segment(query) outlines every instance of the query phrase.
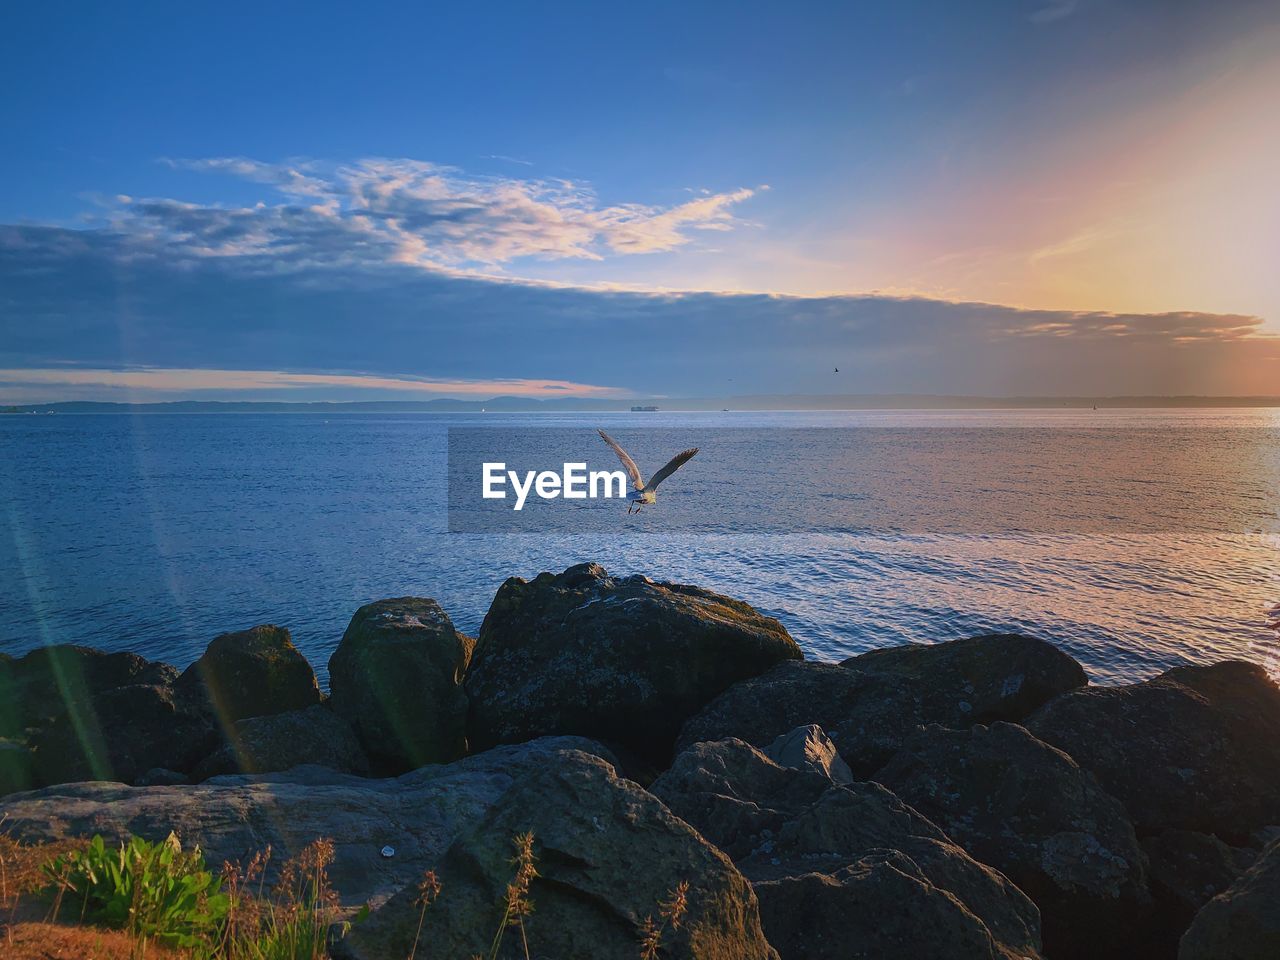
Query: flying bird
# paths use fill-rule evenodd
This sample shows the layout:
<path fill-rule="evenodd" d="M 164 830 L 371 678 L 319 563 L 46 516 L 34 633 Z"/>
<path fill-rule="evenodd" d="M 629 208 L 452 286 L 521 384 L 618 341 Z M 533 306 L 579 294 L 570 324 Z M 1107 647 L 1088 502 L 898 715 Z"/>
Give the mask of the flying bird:
<path fill-rule="evenodd" d="M 642 506 L 656 503 L 656 489 L 658 485 L 699 452 L 697 448 L 690 448 L 679 453 L 653 475 L 651 479 L 646 483 L 635 463 L 625 450 L 612 438 L 602 430 L 598 430 L 599 435 L 612 449 L 619 458 L 629 477 L 635 492 L 631 495 L 628 514 L 639 511 Z"/>

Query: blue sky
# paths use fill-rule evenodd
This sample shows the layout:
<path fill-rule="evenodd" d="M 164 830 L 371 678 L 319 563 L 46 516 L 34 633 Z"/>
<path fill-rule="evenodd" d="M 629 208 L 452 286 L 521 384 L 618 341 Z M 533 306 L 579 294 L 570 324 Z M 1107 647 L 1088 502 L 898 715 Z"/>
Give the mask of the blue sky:
<path fill-rule="evenodd" d="M 0 13 L 0 124 L 10 133 L 0 161 L 0 400 L 93 396 L 475 395 L 492 392 L 715 395 L 746 380 L 760 392 L 808 392 L 833 355 L 851 375 L 820 392 L 1267 393 L 1280 355 L 1280 289 L 1266 251 L 1280 245 L 1274 103 L 1280 92 L 1280 17 L 1271 3 L 1008 1 L 971 4 L 379 4 L 44 4 Z M 693 363 L 680 356 L 681 336 L 716 352 Z"/>

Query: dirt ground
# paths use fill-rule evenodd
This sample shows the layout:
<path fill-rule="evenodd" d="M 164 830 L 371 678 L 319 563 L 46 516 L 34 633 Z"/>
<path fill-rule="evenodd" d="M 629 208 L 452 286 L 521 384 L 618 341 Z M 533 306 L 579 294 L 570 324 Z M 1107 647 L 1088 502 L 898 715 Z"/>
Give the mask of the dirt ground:
<path fill-rule="evenodd" d="M 123 933 L 89 927 L 64 926 L 37 922 L 19 922 L 10 927 L 0 925 L 0 955 L 6 960 L 131 960 L 135 943 Z M 182 955 L 150 944 L 146 950 L 146 958 L 175 960 Z"/>

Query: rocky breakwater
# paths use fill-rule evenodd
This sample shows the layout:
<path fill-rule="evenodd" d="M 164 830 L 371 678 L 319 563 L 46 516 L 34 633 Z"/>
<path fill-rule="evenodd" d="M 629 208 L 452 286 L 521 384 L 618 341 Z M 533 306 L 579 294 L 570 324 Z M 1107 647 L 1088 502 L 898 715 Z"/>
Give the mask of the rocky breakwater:
<path fill-rule="evenodd" d="M 1277 848 L 1272 842 L 1280 821 L 1280 691 L 1262 670 L 1242 662 L 1178 668 L 1139 684 L 1093 688 L 1072 658 L 1038 638 L 1004 634 L 880 650 L 833 665 L 805 661 L 782 625 L 745 604 L 695 587 L 624 577 L 590 564 L 503 584 L 475 641 L 458 632 L 435 601 L 409 596 L 360 608 L 330 661 L 332 696 L 322 696 L 309 665 L 278 626 L 222 635 L 187 672 L 129 655 L 60 646 L 0 662 L 0 800 L 6 830 L 30 840 L 178 833 L 217 861 L 243 859 L 270 843 L 281 861 L 321 835 L 336 841 L 333 883 L 346 908 L 374 907 L 333 953 L 358 960 L 408 955 L 421 917 L 416 884 L 432 868 L 444 885 L 427 921 L 428 956 L 465 958 L 488 949 L 511 866 L 513 836 L 531 834 L 537 869 L 525 931 L 536 956 L 634 958 L 648 922 L 677 889 L 685 890 L 685 922 L 663 929 L 663 956 L 706 958 L 1142 958 L 1275 957 Z"/>

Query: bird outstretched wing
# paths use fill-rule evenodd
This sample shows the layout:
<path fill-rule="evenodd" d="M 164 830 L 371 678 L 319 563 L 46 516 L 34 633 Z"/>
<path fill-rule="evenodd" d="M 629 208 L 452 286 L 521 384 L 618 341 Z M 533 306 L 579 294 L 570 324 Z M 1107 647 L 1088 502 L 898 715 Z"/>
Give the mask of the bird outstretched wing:
<path fill-rule="evenodd" d="M 644 489 L 652 490 L 694 456 L 698 453 L 699 448 L 694 447 L 680 452 L 665 465 L 655 473 Z"/>
<path fill-rule="evenodd" d="M 598 430 L 599 435 L 612 449 L 618 457 L 630 478 L 634 489 L 641 490 L 646 486 L 638 468 L 632 459 L 622 447 L 612 438 L 602 430 Z"/>

